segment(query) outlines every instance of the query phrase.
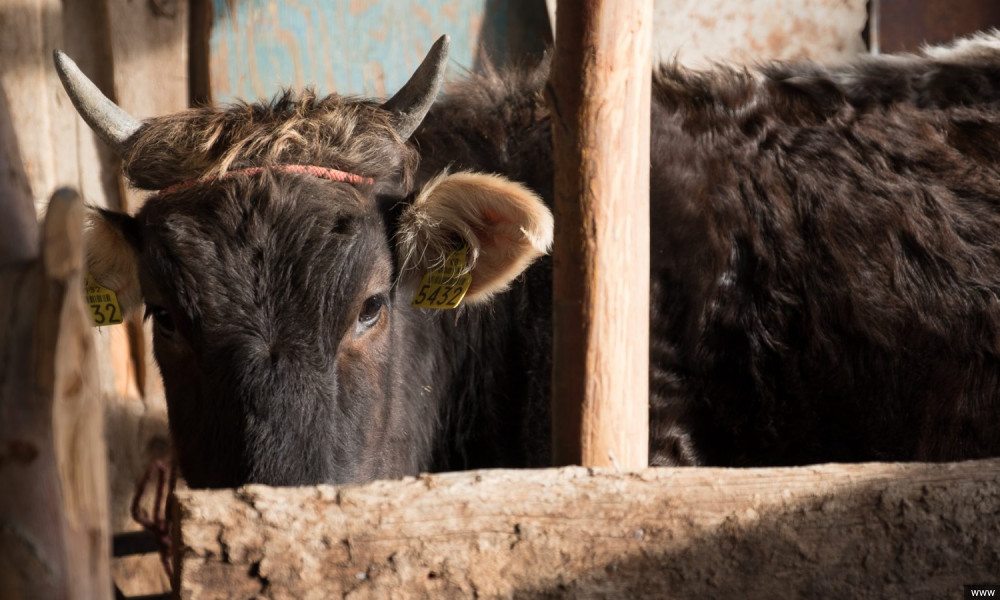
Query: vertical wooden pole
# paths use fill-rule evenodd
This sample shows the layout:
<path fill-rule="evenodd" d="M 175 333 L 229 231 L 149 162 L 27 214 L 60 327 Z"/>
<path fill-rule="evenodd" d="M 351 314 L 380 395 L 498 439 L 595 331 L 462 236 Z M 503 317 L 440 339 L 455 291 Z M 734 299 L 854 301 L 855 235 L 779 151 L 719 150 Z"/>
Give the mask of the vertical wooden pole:
<path fill-rule="evenodd" d="M 0 299 L 0 395 L 0 490 L 0 579 L 0 593 L 6 599 L 111 599 L 111 588 L 106 449 L 103 432 L 103 414 L 97 381 L 96 358 L 88 319 L 83 304 L 82 245 L 83 205 L 75 191 L 57 191 L 50 203 L 42 231 L 40 256 L 23 260 L 26 251 L 0 255 L 0 284 L 6 292 Z M 6 213 L 11 205 L 31 203 L 30 197 L 0 196 Z"/>
<path fill-rule="evenodd" d="M 83 301 L 84 276 L 82 239 L 84 212 L 83 201 L 74 190 L 63 188 L 53 194 L 48 206 L 42 232 L 41 264 L 44 274 L 40 290 L 34 335 L 35 404 L 50 403 L 51 421 L 63 519 L 62 534 L 65 544 L 66 599 L 111 599 L 109 491 L 108 484 L 108 455 L 104 432 L 104 407 L 101 401 L 96 354 L 90 319 Z"/>
<path fill-rule="evenodd" d="M 64 189 L 52 197 L 40 235 L 28 179 L 24 172 L 4 89 L 0 86 L 0 290 L 0 391 L 0 597 L 7 599 L 110 599 L 111 594 L 106 452 L 94 349 L 89 322 L 83 304 L 82 246 L 83 206 L 78 194 Z"/>
<path fill-rule="evenodd" d="M 575 2 L 559 2 L 556 15 L 556 45 L 549 85 L 555 164 L 554 322 L 553 393 L 553 448 L 555 464 L 581 464 L 587 466 L 616 466 L 626 469 L 644 468 L 648 461 L 649 144 L 651 72 L 652 0 L 621 2 L 614 0 L 586 0 Z"/>

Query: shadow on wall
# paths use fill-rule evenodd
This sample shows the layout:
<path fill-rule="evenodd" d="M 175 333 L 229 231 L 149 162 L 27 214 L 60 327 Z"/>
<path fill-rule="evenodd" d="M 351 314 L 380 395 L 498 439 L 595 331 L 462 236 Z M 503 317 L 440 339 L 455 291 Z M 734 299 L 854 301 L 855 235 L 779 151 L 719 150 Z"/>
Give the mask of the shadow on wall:
<path fill-rule="evenodd" d="M 69 185 L 79 190 L 87 202 L 116 207 L 119 203 L 117 159 L 102 145 L 95 145 L 91 135 L 77 131 L 78 118 L 59 84 L 52 62 L 52 50 L 59 48 L 71 54 L 104 92 L 113 92 L 113 68 L 111 56 L 111 37 L 108 33 L 108 16 L 105 10 L 95 10 L 91 2 L 67 1 L 59 3 L 0 2 L 0 82 L 5 90 L 37 210 L 43 208 L 50 194 L 59 186 Z"/>
<path fill-rule="evenodd" d="M 160 26 L 153 31 L 146 31 L 142 44 L 127 48 L 147 53 L 156 53 L 160 47 L 174 44 L 187 33 L 187 10 L 181 10 L 181 5 L 202 0 L 162 0 L 146 2 L 119 0 L 98 3 L 87 0 L 63 0 L 57 3 L 0 1 L 0 72 L 6 74 L 18 72 L 24 69 L 36 70 L 40 64 L 51 65 L 53 49 L 65 50 L 106 93 L 111 90 L 104 85 L 109 82 L 116 36 L 135 35 L 128 27 L 131 21 L 141 21 Z M 127 60 L 142 58 L 127 56 Z"/>
<path fill-rule="evenodd" d="M 476 52 L 473 70 L 481 71 L 485 61 L 495 66 L 506 65 L 535 64 L 553 44 L 552 29 L 545 3 L 534 0 L 486 0 L 484 12 L 485 17 L 479 36 L 480 44 Z"/>

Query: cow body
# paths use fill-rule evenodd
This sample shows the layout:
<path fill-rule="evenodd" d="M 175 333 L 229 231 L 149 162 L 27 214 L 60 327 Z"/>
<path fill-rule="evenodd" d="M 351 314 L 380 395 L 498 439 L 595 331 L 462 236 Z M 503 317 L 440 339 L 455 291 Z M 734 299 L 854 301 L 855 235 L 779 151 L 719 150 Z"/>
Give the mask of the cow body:
<path fill-rule="evenodd" d="M 1000 414 L 1000 311 L 1000 49 L 994 41 L 980 40 L 937 52 L 937 58 L 889 57 L 824 70 L 812 65 L 772 65 L 757 73 L 722 69 L 702 74 L 664 66 L 654 75 L 651 161 L 651 462 L 655 464 L 771 465 L 870 460 L 945 460 L 996 455 L 1000 441 L 991 424 Z M 464 83 L 430 113 L 415 137 L 427 174 L 447 165 L 501 172 L 551 197 L 550 136 L 542 90 L 545 75 L 531 72 L 522 79 L 492 76 Z M 547 332 L 534 332 L 544 350 L 531 359 L 543 381 L 550 363 Z M 549 283 L 549 261 L 545 257 L 530 275 Z M 516 314 L 550 290 L 528 290 Z M 524 396 L 546 394 L 531 381 Z M 546 319 L 547 299 L 531 317 Z"/>
<path fill-rule="evenodd" d="M 479 235 L 458 227 L 439 238 L 482 241 L 481 262 L 506 253 L 486 240 L 546 237 L 530 193 L 552 198 L 551 139 L 542 68 L 517 74 L 488 73 L 458 84 L 433 106 L 408 141 L 379 133 L 377 105 L 286 97 L 270 105 L 196 111 L 149 121 L 134 135 L 125 154 L 125 171 L 138 186 L 157 191 L 195 177 L 194 186 L 152 198 L 135 218 L 104 217 L 135 248 L 142 293 L 157 320 L 156 349 L 166 385 L 171 425 L 184 473 L 195 486 L 359 481 L 443 469 L 548 465 L 551 361 L 551 259 L 528 253 L 467 305 L 450 312 L 409 307 L 426 243 L 429 206 L 445 204 L 447 186 L 487 207 L 468 223 L 512 225 L 501 235 Z M 992 426 L 1000 413 L 1000 41 L 988 35 L 922 56 L 873 58 L 829 69 L 806 64 L 695 73 L 667 65 L 654 73 L 651 155 L 650 460 L 653 465 L 780 465 L 859 460 L 951 460 L 1000 454 L 1000 437 Z M 375 182 L 363 187 L 274 170 L 261 175 L 201 180 L 207 173 L 303 162 L 355 172 Z M 443 170 L 500 174 L 528 189 L 493 180 L 441 176 Z M 506 198 L 499 219 L 494 219 L 494 196 Z"/>

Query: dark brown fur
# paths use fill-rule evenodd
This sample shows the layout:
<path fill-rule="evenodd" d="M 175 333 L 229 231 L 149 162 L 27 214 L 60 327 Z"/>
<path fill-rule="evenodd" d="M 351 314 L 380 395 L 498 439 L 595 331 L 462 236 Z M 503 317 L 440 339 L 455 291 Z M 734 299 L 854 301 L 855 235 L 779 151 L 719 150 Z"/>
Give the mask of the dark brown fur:
<path fill-rule="evenodd" d="M 866 59 L 828 70 L 811 64 L 765 66 L 759 72 L 721 68 L 701 73 L 666 64 L 654 74 L 652 143 L 651 454 L 653 464 L 796 464 L 833 460 L 942 460 L 994 455 L 1000 451 L 1000 437 L 992 425 L 1000 415 L 1000 123 L 1000 50 L 933 59 L 915 56 Z M 519 77 L 490 75 L 458 84 L 415 136 L 427 174 L 446 164 L 495 170 L 527 182 L 551 198 L 550 145 L 542 73 L 528 72 Z M 539 382 L 530 393 L 546 399 L 547 349 L 537 352 Z"/>

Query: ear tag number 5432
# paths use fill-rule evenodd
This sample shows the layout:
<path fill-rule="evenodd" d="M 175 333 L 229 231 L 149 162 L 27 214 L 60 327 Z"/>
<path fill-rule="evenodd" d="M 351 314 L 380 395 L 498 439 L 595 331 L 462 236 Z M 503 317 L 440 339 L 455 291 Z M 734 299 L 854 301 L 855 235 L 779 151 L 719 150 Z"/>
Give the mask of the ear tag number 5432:
<path fill-rule="evenodd" d="M 93 326 L 103 326 L 123 323 L 123 317 L 116 293 L 112 290 L 101 285 L 88 273 L 86 280 L 86 300 L 92 320 Z"/>
<path fill-rule="evenodd" d="M 437 309 L 455 309 L 460 303 L 471 285 L 472 275 L 464 271 L 466 266 L 468 246 L 465 246 L 449 255 L 442 266 L 426 273 L 411 304 L 415 307 Z"/>

